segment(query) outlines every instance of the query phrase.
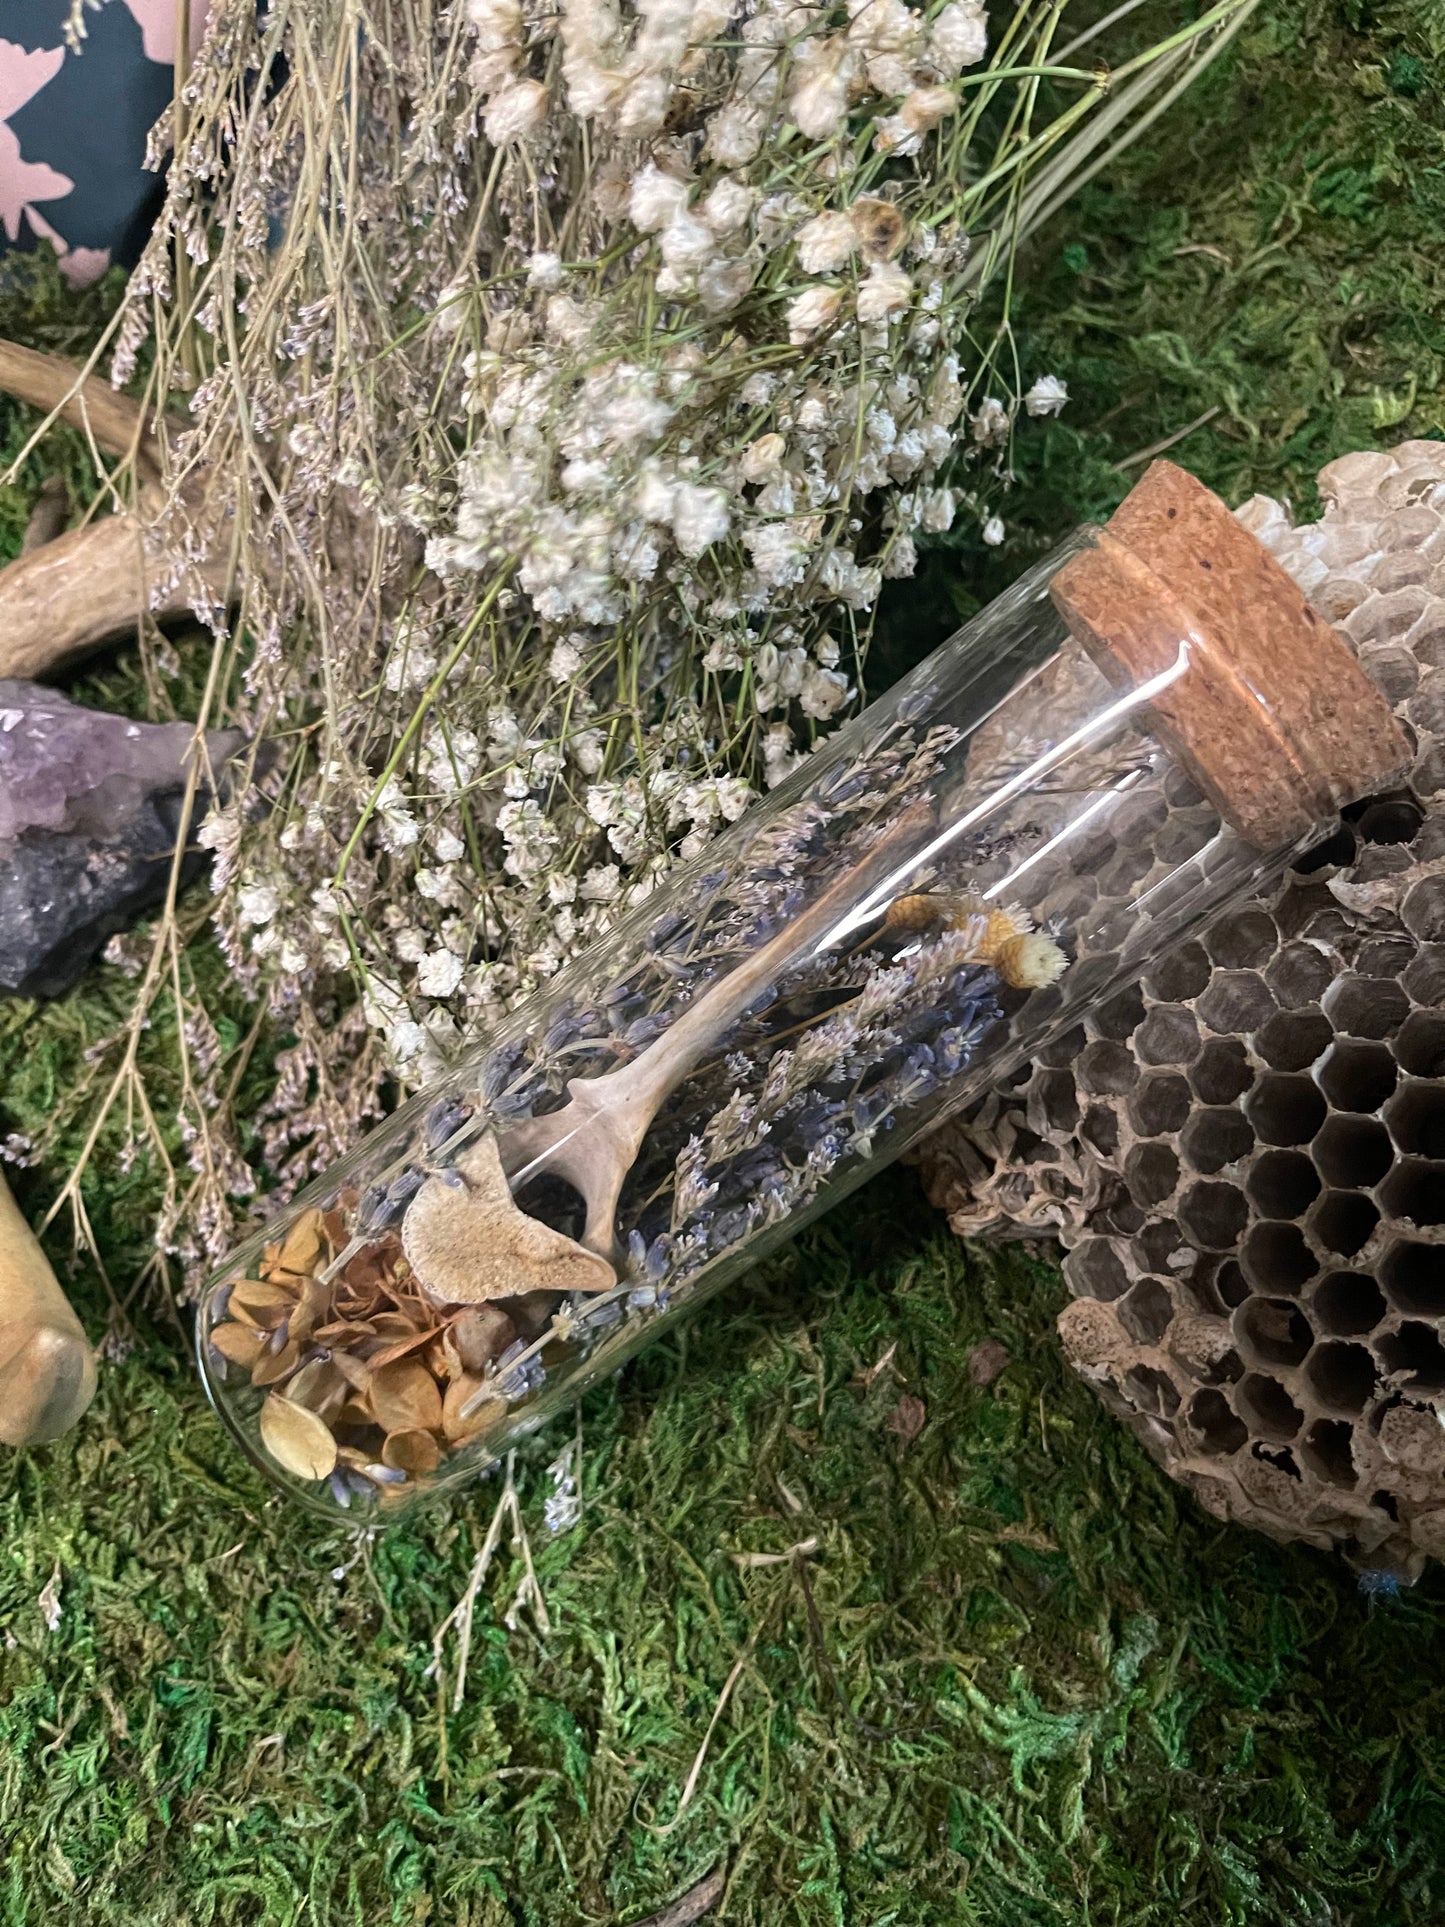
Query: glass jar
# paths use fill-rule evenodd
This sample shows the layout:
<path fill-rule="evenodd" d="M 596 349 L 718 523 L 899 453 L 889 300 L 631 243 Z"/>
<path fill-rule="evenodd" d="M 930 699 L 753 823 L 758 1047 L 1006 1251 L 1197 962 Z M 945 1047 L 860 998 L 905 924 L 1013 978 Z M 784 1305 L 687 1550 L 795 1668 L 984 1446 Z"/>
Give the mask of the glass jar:
<path fill-rule="evenodd" d="M 333 1515 L 368 1521 L 470 1480 L 595 1381 L 1101 1002 L 1115 995 L 1232 899 L 1258 890 L 1332 824 L 1339 808 L 1391 780 L 1410 753 L 1387 704 L 1262 548 L 1206 489 L 1158 462 L 1106 527 L 1082 530 L 851 724 L 459 1062 L 443 1082 L 413 1099 L 236 1253 L 205 1291 L 198 1314 L 199 1363 L 213 1404 L 242 1446 L 285 1490 Z"/>

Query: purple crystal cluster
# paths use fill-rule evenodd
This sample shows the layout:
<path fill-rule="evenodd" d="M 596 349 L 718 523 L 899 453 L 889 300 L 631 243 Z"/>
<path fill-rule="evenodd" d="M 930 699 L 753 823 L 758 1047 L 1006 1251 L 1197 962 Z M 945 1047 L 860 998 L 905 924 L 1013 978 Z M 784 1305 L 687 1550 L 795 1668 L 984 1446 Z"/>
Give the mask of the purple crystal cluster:
<path fill-rule="evenodd" d="M 83 707 L 37 684 L 0 679 L 0 991 L 26 995 L 57 995 L 75 982 L 110 935 L 165 895 L 195 731 L 188 723 L 153 725 Z M 218 771 L 243 741 L 238 731 L 208 733 L 206 744 L 210 767 Z M 187 875 L 198 873 L 205 857 L 199 849 L 186 855 Z"/>

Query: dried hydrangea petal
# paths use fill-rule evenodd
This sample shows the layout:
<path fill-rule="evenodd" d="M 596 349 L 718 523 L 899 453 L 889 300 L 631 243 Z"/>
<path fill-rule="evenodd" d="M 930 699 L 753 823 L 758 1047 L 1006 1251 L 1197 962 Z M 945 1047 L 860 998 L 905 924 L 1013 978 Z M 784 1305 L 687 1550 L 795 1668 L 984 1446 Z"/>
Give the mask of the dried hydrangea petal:
<path fill-rule="evenodd" d="M 390 1432 L 385 1442 L 381 1461 L 390 1468 L 402 1470 L 414 1477 L 426 1475 L 436 1470 L 441 1461 L 441 1450 L 435 1437 L 430 1431 L 417 1429 Z"/>
<path fill-rule="evenodd" d="M 369 1388 L 370 1404 L 378 1423 L 388 1432 L 440 1429 L 442 1416 L 442 1396 L 435 1379 L 425 1365 L 413 1359 L 404 1358 L 372 1372 Z"/>
<path fill-rule="evenodd" d="M 214 1327 L 209 1336 L 209 1341 L 222 1356 L 232 1363 L 249 1370 L 257 1361 L 265 1343 L 264 1335 L 254 1327 L 238 1322 L 229 1322 Z"/>
<path fill-rule="evenodd" d="M 337 1443 L 324 1421 L 315 1414 L 285 1398 L 272 1394 L 262 1406 L 259 1423 L 262 1442 L 273 1459 L 285 1470 L 300 1479 L 313 1482 L 327 1479 L 337 1464 Z"/>

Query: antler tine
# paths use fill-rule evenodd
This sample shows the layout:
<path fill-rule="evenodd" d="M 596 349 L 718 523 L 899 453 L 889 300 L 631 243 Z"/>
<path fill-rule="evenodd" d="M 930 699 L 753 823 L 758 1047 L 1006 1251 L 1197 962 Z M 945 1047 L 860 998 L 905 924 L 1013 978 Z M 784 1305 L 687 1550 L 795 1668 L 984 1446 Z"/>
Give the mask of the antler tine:
<path fill-rule="evenodd" d="M 133 629 L 147 610 L 160 621 L 189 614 L 191 602 L 183 582 L 152 609 L 141 525 L 133 515 L 120 513 L 62 535 L 0 569 L 0 677 L 35 679 L 53 674 L 101 645 Z"/>
<path fill-rule="evenodd" d="M 161 499 L 159 442 L 140 404 L 61 359 L 0 338 L 0 390 L 88 432 L 98 449 L 117 458 L 135 457 L 142 481 L 139 504 L 30 548 L 0 572 L 0 677 L 35 678 L 53 674 L 96 648 L 131 631 L 147 612 L 159 620 L 181 618 L 190 613 L 191 599 L 184 584 L 152 606 L 144 536 L 147 517 L 157 514 Z M 225 592 L 220 564 L 203 564 L 206 585 L 215 595 Z"/>
<path fill-rule="evenodd" d="M 100 450 L 120 459 L 134 454 L 152 474 L 160 473 L 156 438 L 139 403 L 118 392 L 98 377 L 84 374 L 67 361 L 0 338 L 0 391 L 55 416 L 71 425 L 88 430 Z"/>

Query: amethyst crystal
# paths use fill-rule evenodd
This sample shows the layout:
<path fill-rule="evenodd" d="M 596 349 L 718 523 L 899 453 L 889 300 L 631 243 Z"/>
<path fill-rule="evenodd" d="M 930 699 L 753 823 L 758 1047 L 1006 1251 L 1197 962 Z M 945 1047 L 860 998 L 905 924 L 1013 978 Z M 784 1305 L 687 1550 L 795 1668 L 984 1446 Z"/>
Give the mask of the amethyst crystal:
<path fill-rule="evenodd" d="M 60 994 L 78 979 L 110 934 L 165 897 L 186 779 L 186 759 L 194 734 L 190 724 L 153 725 L 85 708 L 33 683 L 0 679 L 0 991 L 31 996 Z M 206 737 L 211 766 L 218 770 L 243 742 L 239 731 L 218 731 Z M 201 869 L 205 855 L 196 849 L 187 852 L 184 873 L 188 880 Z"/>

